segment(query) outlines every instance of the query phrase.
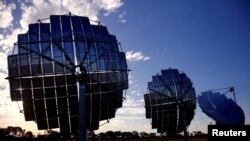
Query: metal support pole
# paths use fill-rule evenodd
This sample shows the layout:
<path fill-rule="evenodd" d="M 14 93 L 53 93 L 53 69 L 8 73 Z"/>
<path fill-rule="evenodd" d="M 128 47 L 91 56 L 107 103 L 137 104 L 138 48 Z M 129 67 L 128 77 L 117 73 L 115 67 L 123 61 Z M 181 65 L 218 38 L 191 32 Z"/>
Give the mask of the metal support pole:
<path fill-rule="evenodd" d="M 237 105 L 237 103 L 235 93 L 233 90 L 234 100 Z"/>
<path fill-rule="evenodd" d="M 85 138 L 87 138 L 86 136 L 85 117 L 85 96 L 86 90 L 85 85 L 80 83 L 79 86 L 79 118 L 78 133 L 78 141 L 84 141 L 88 140 Z"/>
<path fill-rule="evenodd" d="M 182 111 L 183 109 L 183 115 L 184 129 L 184 141 L 189 141 L 189 134 L 187 129 L 186 120 L 186 110 L 184 106 L 184 104 L 182 104 L 182 109 L 183 107 Z"/>
<path fill-rule="evenodd" d="M 235 87 L 231 87 L 228 89 L 230 90 L 228 91 L 233 93 L 235 103 L 237 104 L 236 99 L 234 88 Z"/>

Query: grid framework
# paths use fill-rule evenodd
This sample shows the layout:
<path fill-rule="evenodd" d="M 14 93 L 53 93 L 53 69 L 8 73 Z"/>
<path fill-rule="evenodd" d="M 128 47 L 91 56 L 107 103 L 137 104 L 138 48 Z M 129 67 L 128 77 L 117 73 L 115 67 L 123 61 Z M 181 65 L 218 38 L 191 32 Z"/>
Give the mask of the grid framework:
<path fill-rule="evenodd" d="M 173 134 L 181 132 L 185 130 L 185 129 L 190 123 L 194 116 L 194 111 L 196 107 L 196 98 L 195 89 L 193 88 L 191 80 L 187 77 L 185 73 L 181 73 L 176 69 L 171 69 L 161 70 L 161 74 L 157 74 L 152 77 L 152 81 L 148 83 L 148 93 L 144 95 L 145 106 L 146 110 L 146 118 L 151 120 L 152 128 L 157 130 L 158 133 L 164 133 Z"/>
<path fill-rule="evenodd" d="M 119 44 L 115 36 L 109 33 L 106 27 L 99 24 L 95 25 L 91 24 L 87 17 L 68 15 L 51 15 L 49 19 L 51 23 L 43 23 L 40 19 L 37 23 L 29 25 L 29 29 L 27 33 L 18 35 L 18 40 L 15 44 L 14 54 L 8 56 L 8 65 L 11 101 L 23 101 L 23 110 L 26 121 L 35 121 L 39 129 L 45 129 L 60 128 L 61 134 L 76 134 L 78 129 L 79 109 L 79 83 L 84 84 L 86 88 L 85 99 L 85 113 L 86 129 L 95 130 L 99 128 L 99 121 L 109 119 L 115 117 L 116 110 L 122 106 L 123 96 L 123 90 L 128 89 L 128 69 L 126 61 L 125 53 L 119 48 Z"/>

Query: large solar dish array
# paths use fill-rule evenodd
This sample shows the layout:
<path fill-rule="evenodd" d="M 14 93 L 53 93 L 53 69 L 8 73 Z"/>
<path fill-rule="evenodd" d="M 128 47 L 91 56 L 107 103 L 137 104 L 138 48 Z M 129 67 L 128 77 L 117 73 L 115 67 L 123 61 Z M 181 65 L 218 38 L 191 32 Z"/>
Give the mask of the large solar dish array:
<path fill-rule="evenodd" d="M 230 99 L 225 96 L 225 94 L 221 94 L 220 92 L 206 91 L 204 92 L 202 92 L 202 94 L 198 96 L 198 101 L 199 105 L 203 112 L 207 114 L 210 117 L 215 120 L 217 124 L 228 125 L 244 125 L 245 121 L 245 118 L 243 110 L 230 98 Z"/>
<path fill-rule="evenodd" d="M 195 92 L 194 88 L 193 88 L 191 80 L 187 77 L 185 73 L 181 73 L 176 69 L 169 69 L 165 70 L 161 70 L 161 74 L 159 74 L 152 76 L 152 81 L 148 83 L 148 94 L 144 95 L 145 104 L 146 112 L 146 118 L 152 119 L 152 128 L 157 130 L 158 133 L 165 133 L 172 134 L 181 132 L 186 129 L 186 128 L 190 123 L 194 116 L 194 111 L 196 107 Z"/>
<path fill-rule="evenodd" d="M 39 129 L 45 129 L 60 128 L 60 132 L 64 134 L 73 134 L 77 133 L 79 116 L 79 84 L 85 86 L 85 113 L 86 129 L 95 130 L 99 128 L 99 121 L 109 119 L 115 117 L 116 109 L 122 106 L 123 96 L 123 90 L 128 89 L 128 82 L 127 65 L 125 55 L 119 48 L 119 44 L 114 35 L 110 34 L 105 26 L 99 25 L 92 25 L 87 17 L 83 17 L 70 15 L 53 15 L 49 17 L 50 23 L 43 23 L 43 21 L 29 25 L 27 33 L 18 35 L 18 40 L 15 46 L 15 54 L 8 56 L 8 66 L 11 97 L 11 101 L 23 101 L 23 110 L 26 121 L 35 121 Z"/>

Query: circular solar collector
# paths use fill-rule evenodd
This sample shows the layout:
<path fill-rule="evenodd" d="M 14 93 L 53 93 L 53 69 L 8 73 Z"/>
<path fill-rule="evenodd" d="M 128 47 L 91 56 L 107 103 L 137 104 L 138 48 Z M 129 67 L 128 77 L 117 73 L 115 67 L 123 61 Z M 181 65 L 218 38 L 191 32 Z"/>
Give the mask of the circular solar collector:
<path fill-rule="evenodd" d="M 23 101 L 23 110 L 26 121 L 35 121 L 39 129 L 47 129 L 60 128 L 60 132 L 67 135 L 72 134 L 77 134 L 79 123 L 79 111 L 84 104 L 83 110 L 84 114 L 85 128 L 91 130 L 95 130 L 99 128 L 99 121 L 109 119 L 115 117 L 115 113 L 118 108 L 122 107 L 123 97 L 123 90 L 128 89 L 128 69 L 125 54 L 120 48 L 115 36 L 109 33 L 106 27 L 99 24 L 95 25 L 91 24 L 87 17 L 70 15 L 51 15 L 49 19 L 50 23 L 45 23 L 41 20 L 34 24 L 29 24 L 29 28 L 27 33 L 18 35 L 18 40 L 15 44 L 14 54 L 8 56 L 8 66 L 11 97 L 11 101 Z"/>
<path fill-rule="evenodd" d="M 202 92 L 201 95 L 198 96 L 198 102 L 200 107 L 204 113 L 216 121 L 217 124 L 230 125 L 244 125 L 245 119 L 244 113 L 240 106 L 238 106 L 230 97 L 230 99 L 225 96 L 225 94 L 221 94 L 220 92 L 206 91 L 204 92 Z"/>
<path fill-rule="evenodd" d="M 187 77 L 185 73 L 180 72 L 176 69 L 168 69 L 166 70 L 162 70 L 160 74 L 152 76 L 152 81 L 148 83 L 148 94 L 144 95 L 145 104 L 146 112 L 146 118 L 152 119 L 152 128 L 157 130 L 158 133 L 165 133 L 172 134 L 181 132 L 185 130 L 190 123 L 194 116 L 194 111 L 196 107 L 196 102 L 195 91 L 192 85 L 191 80 Z"/>

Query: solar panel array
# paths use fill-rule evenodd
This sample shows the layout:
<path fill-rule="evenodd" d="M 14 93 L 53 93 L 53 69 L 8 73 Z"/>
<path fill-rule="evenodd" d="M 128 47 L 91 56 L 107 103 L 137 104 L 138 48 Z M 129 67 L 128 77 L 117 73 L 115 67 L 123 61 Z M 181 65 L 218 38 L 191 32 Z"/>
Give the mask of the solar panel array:
<path fill-rule="evenodd" d="M 231 99 L 228 99 L 225 95 L 218 92 L 206 91 L 204 92 L 202 92 L 202 94 L 198 96 L 198 101 L 199 105 L 203 112 L 207 114 L 210 117 L 214 119 L 217 123 L 217 124 L 230 125 L 244 125 L 245 119 L 244 113 L 242 109 Z"/>
<path fill-rule="evenodd" d="M 152 119 L 152 128 L 154 129 L 156 128 L 158 133 L 166 133 L 170 134 L 174 133 L 178 133 L 184 130 L 185 126 L 189 125 L 194 115 L 194 109 L 196 108 L 195 91 L 192 85 L 191 80 L 187 77 L 185 73 L 181 73 L 176 69 L 168 69 L 166 70 L 162 70 L 160 74 L 152 76 L 152 81 L 148 83 L 148 94 L 144 95 L 145 104 L 146 112 L 146 118 Z M 187 124 L 185 125 L 184 120 Z"/>
<path fill-rule="evenodd" d="M 128 88 L 128 82 L 127 65 L 125 55 L 120 49 L 115 36 L 110 34 L 105 26 L 100 25 L 92 25 L 87 17 L 60 15 L 52 15 L 50 18 L 50 23 L 44 23 L 40 22 L 29 25 L 29 29 L 27 33 L 18 35 L 18 40 L 14 47 L 19 51 L 15 54 L 8 56 L 8 64 L 10 88 L 12 101 L 23 101 L 23 110 L 26 121 L 35 121 L 39 129 L 45 129 L 60 128 L 61 133 L 66 134 L 76 134 L 78 127 L 78 112 L 79 108 L 78 101 L 78 95 L 77 78 L 75 70 L 78 64 L 82 68 L 87 75 L 82 75 L 80 83 L 84 83 L 86 88 L 85 99 L 85 109 L 86 129 L 95 130 L 99 128 L 99 121 L 115 117 L 116 109 L 122 106 L 123 96 L 123 90 Z"/>

